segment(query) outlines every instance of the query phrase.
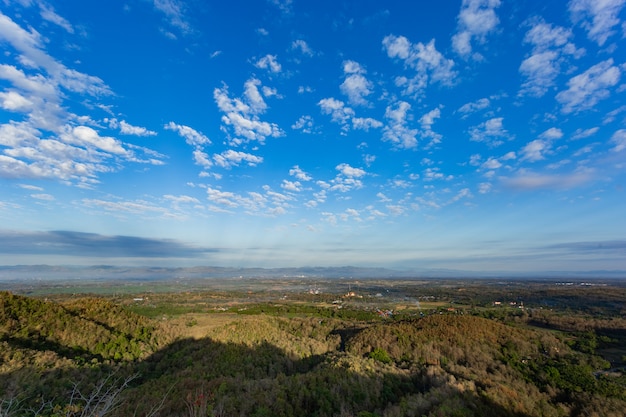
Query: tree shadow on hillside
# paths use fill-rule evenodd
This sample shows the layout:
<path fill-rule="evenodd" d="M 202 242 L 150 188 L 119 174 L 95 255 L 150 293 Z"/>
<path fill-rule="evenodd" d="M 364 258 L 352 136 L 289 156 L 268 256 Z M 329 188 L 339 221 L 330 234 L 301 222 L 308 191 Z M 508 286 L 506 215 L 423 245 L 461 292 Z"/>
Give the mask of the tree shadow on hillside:
<path fill-rule="evenodd" d="M 24 349 L 41 352 L 46 351 L 50 351 L 65 359 L 76 360 L 79 358 L 83 362 L 95 360 L 101 363 L 104 359 L 102 355 L 93 353 L 79 346 L 67 346 L 45 338 L 35 337 L 28 338 L 5 336 L 0 338 L 0 341 L 4 341 L 8 343 L 8 345 L 16 349 Z"/>
<path fill-rule="evenodd" d="M 143 416 L 157 409 L 160 416 L 197 415 L 299 416 L 333 416 L 382 415 L 387 410 L 406 407 L 407 398 L 419 399 L 423 405 L 414 409 L 418 415 L 500 416 L 526 417 L 493 403 L 490 399 L 473 392 L 461 392 L 454 387 L 432 381 L 424 374 L 407 375 L 398 373 L 368 358 L 376 372 L 356 372 L 332 360 L 333 355 L 347 355 L 338 351 L 331 354 L 297 358 L 267 342 L 250 345 L 218 342 L 210 338 L 177 340 L 142 361 L 119 362 L 119 368 L 115 371 L 121 378 L 135 374 L 139 375 L 121 395 L 122 403 L 112 415 L 125 416 L 132 415 Z M 70 396 L 72 388 L 76 382 L 85 392 L 113 371 L 110 365 L 102 365 L 60 370 L 30 367 L 10 374 L 1 375 L 6 381 L 17 378 L 21 381 L 21 392 L 26 401 L 42 398 L 49 399 L 61 404 Z M 59 351 L 70 347 L 56 347 Z"/>

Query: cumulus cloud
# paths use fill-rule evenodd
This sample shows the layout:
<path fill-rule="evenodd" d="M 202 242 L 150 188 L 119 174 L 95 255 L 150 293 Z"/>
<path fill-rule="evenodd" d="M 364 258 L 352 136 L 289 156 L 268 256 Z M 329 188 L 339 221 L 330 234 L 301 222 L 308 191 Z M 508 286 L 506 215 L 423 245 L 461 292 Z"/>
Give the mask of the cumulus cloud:
<path fill-rule="evenodd" d="M 502 116 L 497 118 L 492 118 L 474 127 L 470 128 L 470 141 L 482 142 L 492 147 L 496 147 L 502 144 L 504 139 L 510 138 L 509 132 L 503 127 L 503 120 Z"/>
<path fill-rule="evenodd" d="M 180 136 L 185 139 L 186 143 L 192 146 L 197 147 L 201 147 L 205 145 L 212 144 L 209 138 L 200 132 L 188 126 L 174 123 L 175 122 L 170 122 L 164 126 L 165 129 L 174 131 Z"/>
<path fill-rule="evenodd" d="M 102 137 L 93 128 L 85 126 L 76 126 L 78 127 L 68 128 L 60 136 L 61 140 L 67 143 L 76 145 L 88 148 L 93 147 L 112 154 L 124 155 L 128 152 L 117 139 L 110 137 Z"/>
<path fill-rule="evenodd" d="M 346 95 L 350 104 L 355 106 L 368 104 L 366 97 L 372 93 L 373 84 L 365 77 L 366 71 L 361 65 L 354 61 L 345 61 L 343 65 L 345 80 L 340 86 L 342 93 Z"/>
<path fill-rule="evenodd" d="M 474 102 L 469 102 L 465 104 L 458 109 L 458 112 L 462 113 L 465 115 L 469 114 L 488 108 L 491 104 L 489 98 L 482 98 Z"/>
<path fill-rule="evenodd" d="M 600 101 L 609 97 L 611 93 L 610 88 L 614 87 L 618 84 L 621 77 L 621 71 L 619 67 L 615 65 L 613 59 L 610 58 L 593 66 L 584 72 L 571 78 L 568 82 L 568 89 L 560 92 L 556 95 L 556 99 L 562 106 L 561 111 L 566 114 L 571 113 L 575 113 L 593 108 Z"/>
<path fill-rule="evenodd" d="M 361 178 L 368 174 L 362 169 L 353 167 L 345 163 L 343 163 L 336 166 L 336 170 L 340 172 L 331 182 L 329 190 L 333 191 L 337 191 L 345 193 L 355 189 L 363 188 L 363 184 Z"/>
<path fill-rule="evenodd" d="M 297 165 L 296 165 L 291 169 L 289 171 L 289 175 L 293 176 L 299 180 L 302 181 L 311 181 L 312 177 L 304 171 Z"/>
<path fill-rule="evenodd" d="M 563 132 L 559 129 L 553 127 L 541 133 L 538 138 L 528 143 L 521 149 L 520 153 L 521 155 L 520 160 L 525 161 L 534 162 L 545 159 L 547 155 L 553 153 L 552 148 L 553 142 L 563 137 Z"/>
<path fill-rule="evenodd" d="M 409 111 L 411 107 L 409 103 L 404 101 L 399 101 L 393 105 L 386 106 L 385 117 L 389 123 L 383 128 L 383 140 L 391 142 L 394 147 L 405 149 L 409 149 L 416 148 L 418 143 L 417 134 L 418 136 L 418 130 L 409 128 L 408 124 L 409 120 Z"/>
<path fill-rule="evenodd" d="M 520 64 L 519 71 L 525 79 L 519 92 L 520 96 L 540 97 L 555 86 L 555 81 L 563 66 L 568 63 L 569 57 L 579 58 L 586 52 L 576 47 L 571 41 L 573 34 L 570 29 L 551 25 L 540 19 L 535 19 L 524 38 L 524 43 L 532 45 L 531 54 Z"/>
<path fill-rule="evenodd" d="M 402 36 L 388 35 L 382 41 L 384 49 L 389 57 L 401 60 L 407 68 L 412 68 L 416 74 L 409 78 L 405 77 L 400 77 L 396 78 L 396 86 L 403 88 L 404 94 L 411 95 L 421 94 L 424 89 L 429 85 L 437 83 L 443 85 L 453 85 L 457 76 L 457 72 L 453 69 L 454 65 L 454 61 L 446 58 L 436 49 L 434 39 L 426 44 L 419 42 L 416 44 L 411 43 L 406 37 Z"/>
<path fill-rule="evenodd" d="M 144 127 L 136 126 L 132 125 L 124 120 L 119 121 L 114 118 L 109 119 L 104 119 L 105 123 L 108 123 L 109 127 L 113 129 L 119 129 L 120 133 L 125 135 L 140 136 L 155 136 L 157 133 L 148 129 Z"/>
<path fill-rule="evenodd" d="M 302 191 L 301 184 L 300 182 L 296 181 L 283 180 L 280 187 L 287 191 L 294 192 L 298 192 Z"/>
<path fill-rule="evenodd" d="M 279 62 L 278 64 L 277 57 L 274 55 L 269 54 L 264 56 L 257 60 L 254 64 L 256 68 L 267 70 L 272 73 L 281 73 L 282 67 Z"/>
<path fill-rule="evenodd" d="M 615 27 L 621 23 L 619 15 L 626 1 L 622 0 L 571 0 L 568 7 L 573 21 L 577 23 L 586 30 L 589 38 L 594 41 L 600 46 L 604 45 L 608 39 L 616 33 Z"/>
<path fill-rule="evenodd" d="M 303 115 L 290 127 L 295 130 L 300 130 L 304 133 L 308 133 L 309 134 L 313 132 L 314 123 L 312 117 L 308 115 Z"/>
<path fill-rule="evenodd" d="M 290 195 L 279 193 L 274 191 L 268 186 L 263 186 L 263 192 L 249 192 L 245 194 L 240 194 L 227 191 L 223 191 L 217 188 L 207 187 L 207 198 L 211 205 L 208 210 L 219 212 L 233 212 L 240 210 L 251 215 L 269 216 L 273 217 L 287 213 L 290 203 L 295 198 Z"/>
<path fill-rule="evenodd" d="M 371 128 L 378 128 L 382 126 L 381 122 L 372 118 L 368 118 L 356 117 L 355 111 L 350 107 L 346 106 L 343 101 L 332 98 L 324 98 L 317 103 L 323 114 L 331 115 L 331 120 L 341 125 L 342 132 L 346 132 L 351 129 L 362 130 L 368 130 Z"/>
<path fill-rule="evenodd" d="M 325 98 L 317 102 L 324 114 L 331 115 L 332 121 L 339 123 L 347 127 L 348 122 L 351 118 L 355 116 L 355 112 L 352 108 L 345 106 L 345 103 L 343 101 L 332 98 Z"/>
<path fill-rule="evenodd" d="M 494 31 L 499 22 L 495 9 L 500 6 L 500 0 L 463 0 L 458 17 L 458 31 L 452 38 L 452 44 L 455 51 L 460 55 L 465 58 L 472 56 L 476 59 L 480 59 L 481 55 L 476 53 L 472 55 L 472 39 L 480 44 L 485 43 L 487 34 Z"/>
<path fill-rule="evenodd" d="M 221 119 L 223 126 L 223 130 L 228 132 L 230 128 L 234 134 L 230 139 L 230 145 L 237 146 L 250 141 L 257 141 L 263 144 L 267 137 L 278 137 L 283 135 L 284 133 L 276 124 L 262 121 L 259 116 L 267 110 L 267 106 L 260 93 L 258 87 L 261 85 L 259 80 L 253 78 L 247 81 L 244 85 L 244 93 L 243 98 L 230 98 L 227 85 L 214 90 L 214 98 L 217 105 L 218 109 L 224 113 Z"/>
<path fill-rule="evenodd" d="M 263 162 L 263 158 L 258 156 L 253 155 L 248 153 L 231 150 L 226 151 L 221 153 L 213 156 L 213 159 L 216 165 L 226 169 L 230 169 L 231 167 L 240 165 L 243 162 L 250 166 L 255 166 Z"/>
<path fill-rule="evenodd" d="M 12 120 L 0 126 L 0 142 L 5 148 L 1 157 L 0 176 L 7 178 L 41 178 L 56 179 L 87 188 L 97 184 L 99 174 L 119 170 L 123 161 L 129 162 L 159 164 L 162 156 L 148 149 L 125 144 L 113 137 L 104 135 L 94 128 L 98 123 L 85 116 L 79 116 L 70 112 L 66 99 L 76 100 L 76 94 L 84 96 L 84 100 L 101 99 L 112 94 L 111 90 L 100 78 L 68 68 L 46 52 L 46 40 L 32 28 L 24 29 L 7 16 L 0 12 L 0 41 L 5 46 L 7 60 L 15 56 L 15 66 L 8 63 L 0 64 L 0 80 L 4 81 L 5 88 L 0 94 L 0 108 L 16 113 Z M 38 3 L 44 19 L 61 27 L 71 33 L 69 23 L 43 3 Z M 129 124 L 124 126 L 127 132 L 139 132 Z M 137 153 L 148 153 L 152 156 L 147 159 L 140 158 Z"/>

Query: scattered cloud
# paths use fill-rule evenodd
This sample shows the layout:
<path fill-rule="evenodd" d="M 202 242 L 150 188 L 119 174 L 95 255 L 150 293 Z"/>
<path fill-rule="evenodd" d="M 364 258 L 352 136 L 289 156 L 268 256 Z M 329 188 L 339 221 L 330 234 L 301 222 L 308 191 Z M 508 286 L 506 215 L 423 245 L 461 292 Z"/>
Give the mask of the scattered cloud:
<path fill-rule="evenodd" d="M 503 126 L 503 117 L 498 117 L 496 118 L 492 118 L 476 126 L 471 128 L 469 132 L 471 141 L 487 143 L 486 144 L 491 147 L 495 147 L 499 146 L 503 143 L 503 139 L 509 139 L 511 136 L 507 130 Z"/>
<path fill-rule="evenodd" d="M 595 127 L 587 129 L 578 128 L 571 137 L 571 140 L 577 140 L 586 138 L 590 137 L 594 135 L 598 132 L 599 128 L 600 127 Z"/>
<path fill-rule="evenodd" d="M 591 181 L 593 176 L 588 172 L 575 172 L 567 174 L 544 174 L 522 169 L 513 176 L 509 177 L 501 177 L 500 180 L 504 186 L 515 190 L 528 191 L 543 189 L 548 189 L 561 190 L 570 189 L 587 183 Z"/>
<path fill-rule="evenodd" d="M 561 111 L 566 114 L 571 113 L 577 113 L 592 108 L 600 101 L 610 96 L 610 88 L 617 85 L 621 76 L 621 71 L 619 67 L 615 65 L 613 59 L 610 58 L 593 66 L 584 72 L 571 78 L 568 82 L 568 89 L 560 92 L 556 95 L 556 99 L 562 106 Z"/>
<path fill-rule="evenodd" d="M 229 169 L 234 166 L 237 166 L 244 162 L 253 167 L 263 162 L 263 158 L 258 156 L 253 155 L 248 153 L 231 150 L 228 150 L 224 152 L 213 157 L 216 165 L 224 168 Z"/>
<path fill-rule="evenodd" d="M 406 37 L 402 36 L 388 35 L 382 41 L 384 50 L 390 58 L 398 59 L 402 61 L 406 67 L 415 71 L 415 75 L 410 78 L 402 76 L 396 78 L 396 85 L 403 89 L 404 94 L 412 96 L 421 94 L 428 85 L 435 84 L 450 86 L 454 84 L 458 73 L 453 69 L 455 61 L 445 58 L 436 48 L 434 39 L 427 44 L 419 42 L 416 44 L 411 43 Z"/>
<path fill-rule="evenodd" d="M 283 67 L 278 63 L 276 55 L 269 54 L 262 57 L 255 62 L 254 66 L 258 68 L 267 70 L 272 73 L 280 73 Z"/>
<path fill-rule="evenodd" d="M 153 136 L 157 135 L 157 132 L 149 130 L 145 127 L 135 126 L 130 124 L 123 120 L 119 121 L 114 118 L 109 119 L 105 118 L 104 122 L 108 124 L 110 128 L 115 129 L 119 129 L 120 133 L 125 135 L 140 136 Z"/>
<path fill-rule="evenodd" d="M 284 133 L 277 124 L 261 121 L 259 115 L 265 112 L 267 107 L 258 90 L 260 85 L 260 81 L 254 78 L 247 81 L 244 85 L 244 94 L 243 99 L 230 97 L 228 88 L 225 84 L 222 88 L 216 88 L 214 91 L 214 98 L 219 110 L 224 113 L 221 119 L 222 123 L 222 130 L 228 133 L 230 128 L 235 136 L 231 136 L 229 142 L 231 146 L 237 146 L 252 141 L 263 143 L 267 137 L 281 137 Z"/>
<path fill-rule="evenodd" d="M 585 53 L 584 49 L 579 49 L 571 42 L 573 35 L 572 30 L 550 24 L 541 19 L 535 19 L 524 38 L 524 43 L 532 46 L 531 54 L 520 64 L 519 71 L 525 79 L 519 91 L 520 96 L 540 97 L 546 94 L 550 89 L 554 88 L 557 77 L 561 72 L 561 68 L 567 64 L 569 57 L 579 58 Z"/>
<path fill-rule="evenodd" d="M 626 149 L 626 130 L 624 129 L 620 129 L 613 134 L 610 140 L 611 143 L 615 145 L 611 150 L 615 152 L 620 152 Z"/>
<path fill-rule="evenodd" d="M 291 127 L 292 129 L 301 131 L 304 133 L 309 133 L 307 134 L 313 133 L 314 122 L 312 117 L 308 115 L 302 115 Z"/>
<path fill-rule="evenodd" d="M 295 166 L 289 171 L 289 175 L 293 176 L 299 180 L 302 181 L 311 181 L 312 177 L 304 171 L 297 165 L 296 166 Z"/>
<path fill-rule="evenodd" d="M 179 0 L 153 0 L 154 8 L 165 15 L 166 20 L 168 24 L 177 29 L 184 35 L 191 34 L 193 31 L 186 15 L 186 8 L 185 3 Z M 173 34 L 166 32 L 171 35 L 167 37 L 176 38 Z"/>
<path fill-rule="evenodd" d="M 362 106 L 368 105 L 367 96 L 371 94 L 373 85 L 372 82 L 365 78 L 366 71 L 361 65 L 354 61 L 345 61 L 343 64 L 343 68 L 345 76 L 345 80 L 340 86 L 342 93 L 346 95 L 350 104 L 357 106 L 361 105 Z"/>
<path fill-rule="evenodd" d="M 488 108 L 491 104 L 489 98 L 482 98 L 474 102 L 469 102 L 465 104 L 458 109 L 458 112 L 462 113 L 466 115 Z"/>
<path fill-rule="evenodd" d="M 314 53 L 313 51 L 310 47 L 307 42 L 301 39 L 296 39 L 298 40 L 293 41 L 291 45 L 291 49 L 294 50 L 300 51 L 303 55 L 311 57 L 315 54 Z"/>
<path fill-rule="evenodd" d="M 402 149 L 413 149 L 417 147 L 418 141 L 417 137 L 418 133 L 418 129 L 412 129 L 407 126 L 410 119 L 409 110 L 411 109 L 411 105 L 407 102 L 403 101 L 399 101 L 392 105 L 387 106 L 385 113 L 385 117 L 389 123 L 383 128 L 383 140 L 391 142 L 394 147 Z"/>
<path fill-rule="evenodd" d="M 180 136 L 185 139 L 186 143 L 192 146 L 196 147 L 200 147 L 211 144 L 210 139 L 200 132 L 188 126 L 177 124 L 173 122 L 170 122 L 164 126 L 165 129 L 174 131 Z"/>
<path fill-rule="evenodd" d="M 605 0 L 601 1 L 593 0 L 571 0 L 568 7 L 573 21 L 583 27 L 587 32 L 589 38 L 600 46 L 603 46 L 609 38 L 617 33 L 615 29 L 621 22 L 619 14 L 626 3 L 624 0 Z"/>
<path fill-rule="evenodd" d="M 464 58 L 472 57 L 477 60 L 482 59 L 481 55 L 477 53 L 472 54 L 473 49 L 471 44 L 473 40 L 479 44 L 484 44 L 486 41 L 486 36 L 495 30 L 499 22 L 495 9 L 500 6 L 500 0 L 463 0 L 458 17 L 458 31 L 452 38 L 453 50 Z"/>

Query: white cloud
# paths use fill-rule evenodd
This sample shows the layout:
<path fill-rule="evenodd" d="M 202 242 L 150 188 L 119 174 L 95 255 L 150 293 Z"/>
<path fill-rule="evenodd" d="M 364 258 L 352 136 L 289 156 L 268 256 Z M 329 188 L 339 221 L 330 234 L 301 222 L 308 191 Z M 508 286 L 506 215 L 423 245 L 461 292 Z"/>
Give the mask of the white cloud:
<path fill-rule="evenodd" d="M 550 140 L 559 139 L 563 137 L 563 133 L 561 129 L 555 128 L 554 127 L 542 132 L 538 137 Z"/>
<path fill-rule="evenodd" d="M 610 141 L 615 145 L 611 150 L 615 152 L 620 152 L 626 149 L 626 130 L 624 129 L 620 129 L 613 134 Z"/>
<path fill-rule="evenodd" d="M 595 127 L 587 129 L 578 128 L 574 133 L 571 138 L 573 140 L 577 140 L 586 138 L 594 135 L 598 132 L 599 128 L 600 127 Z"/>
<path fill-rule="evenodd" d="M 383 126 L 383 123 L 375 119 L 371 118 L 367 118 L 353 117 L 352 120 L 352 125 L 354 129 L 359 130 L 363 130 L 367 131 L 371 128 L 379 128 Z"/>
<path fill-rule="evenodd" d="M 531 171 L 524 170 L 520 170 L 514 177 L 504 177 L 500 178 L 501 182 L 507 187 L 514 189 L 521 190 L 552 189 L 558 190 L 574 188 L 587 183 L 592 180 L 591 172 L 574 172 L 569 174 L 559 175 L 552 175 L 536 173 Z"/>
<path fill-rule="evenodd" d="M 487 182 L 485 182 L 479 184 L 479 188 L 478 192 L 481 194 L 485 194 L 490 192 L 492 188 L 492 184 Z"/>
<path fill-rule="evenodd" d="M 31 194 L 30 196 L 35 199 L 45 201 L 54 201 L 55 199 L 55 197 L 49 194 L 43 193 L 39 193 L 35 194 Z"/>
<path fill-rule="evenodd" d="M 213 156 L 213 159 L 216 165 L 224 168 L 229 169 L 234 166 L 240 165 L 242 162 L 246 162 L 250 166 L 255 166 L 263 162 L 263 158 L 258 156 L 253 155 L 248 153 L 231 150 L 226 151 L 221 153 Z"/>
<path fill-rule="evenodd" d="M 5 110 L 12 111 L 16 111 L 23 112 L 32 109 L 34 103 L 30 100 L 17 92 L 13 91 L 6 92 L 0 92 L 0 106 Z"/>
<path fill-rule="evenodd" d="M 229 142 L 233 147 L 249 141 L 256 141 L 263 143 L 267 137 L 278 137 L 284 134 L 277 124 L 260 121 L 259 114 L 264 113 L 267 108 L 258 90 L 260 83 L 257 79 L 249 79 L 244 86 L 244 100 L 237 98 L 232 99 L 229 97 L 228 86 L 214 89 L 214 98 L 219 110 L 225 114 L 221 118 L 223 125 L 222 127 L 224 131 L 228 131 L 228 127 L 232 127 L 235 136 L 230 138 Z"/>
<path fill-rule="evenodd" d="M 537 139 L 528 143 L 523 147 L 521 151 L 522 155 L 520 159 L 523 161 L 526 160 L 531 162 L 535 162 L 540 160 L 545 159 L 545 153 L 549 152 L 551 148 L 551 144 L 550 141 L 542 139 Z"/>
<path fill-rule="evenodd" d="M 76 126 L 78 127 L 68 128 L 60 136 L 61 140 L 66 143 L 88 148 L 94 147 L 109 153 L 120 155 L 125 155 L 129 152 L 122 146 L 121 142 L 111 137 L 102 137 L 92 128 L 85 126 Z"/>
<path fill-rule="evenodd" d="M 541 133 L 538 138 L 526 144 L 520 151 L 521 155 L 520 160 L 525 161 L 534 162 L 545 159 L 547 155 L 553 153 L 552 147 L 554 141 L 563 137 L 563 132 L 559 129 L 553 127 Z"/>
<path fill-rule="evenodd" d="M 296 181 L 283 180 L 281 186 L 284 190 L 294 192 L 298 192 L 302 191 L 301 184 L 300 182 Z"/>
<path fill-rule="evenodd" d="M 569 4 L 569 10 L 573 21 L 580 24 L 587 32 L 589 39 L 593 40 L 600 46 L 604 45 L 609 38 L 617 32 L 613 29 L 621 23 L 619 16 L 621 10 L 626 2 L 623 0 L 571 0 Z"/>
<path fill-rule="evenodd" d="M 427 44 L 420 43 L 412 44 L 405 36 L 387 35 L 382 42 L 385 50 L 390 58 L 396 58 L 402 60 L 406 67 L 413 69 L 416 73 L 412 78 L 401 77 L 396 80 L 396 85 L 404 87 L 404 93 L 408 95 L 413 95 L 421 93 L 424 88 L 431 84 L 438 83 L 444 85 L 453 85 L 458 74 L 453 69 L 454 65 L 454 61 L 450 59 L 446 59 L 436 48 L 434 39 Z"/>
<path fill-rule="evenodd" d="M 312 133 L 313 131 L 313 127 L 314 125 L 312 117 L 308 115 L 303 115 L 290 127 L 295 130 L 300 130 L 304 133 Z"/>
<path fill-rule="evenodd" d="M 603 124 L 608 124 L 613 122 L 619 114 L 626 112 L 626 105 L 622 105 L 617 108 L 611 111 L 606 114 L 603 120 Z"/>
<path fill-rule="evenodd" d="M 490 119 L 470 129 L 470 141 L 483 142 L 492 147 L 500 146 L 503 142 L 502 139 L 509 138 L 510 134 L 503 128 L 503 118 L 501 117 Z"/>
<path fill-rule="evenodd" d="M 487 98 L 482 98 L 474 102 L 470 102 L 465 104 L 457 110 L 462 113 L 467 114 L 473 113 L 484 109 L 490 107 L 490 100 Z"/>
<path fill-rule="evenodd" d="M 153 0 L 155 9 L 164 14 L 167 20 L 170 25 L 179 29 L 184 34 L 188 34 L 192 32 L 191 24 L 187 20 L 185 13 L 185 5 L 182 1 L 176 0 Z"/>
<path fill-rule="evenodd" d="M 116 118 L 107 119 L 105 118 L 104 120 L 111 128 L 120 130 L 120 133 L 127 135 L 140 136 L 153 136 L 157 134 L 155 131 L 148 130 L 147 128 L 132 125 L 123 120 L 119 122 Z"/>
<path fill-rule="evenodd" d="M 614 59 L 610 58 L 593 66 L 584 72 L 571 78 L 568 82 L 568 89 L 560 92 L 556 96 L 557 101 L 562 105 L 562 112 L 566 114 L 571 113 L 575 113 L 592 108 L 600 101 L 610 96 L 610 88 L 616 86 L 620 80 L 621 74 L 619 67 L 614 65 Z"/>
<path fill-rule="evenodd" d="M 164 126 L 165 129 L 174 131 L 180 136 L 185 139 L 186 143 L 192 146 L 199 147 L 206 145 L 211 143 L 210 139 L 200 132 L 188 126 L 177 124 L 173 122 L 170 122 Z"/>
<path fill-rule="evenodd" d="M 408 112 L 411 108 L 410 104 L 404 101 L 399 101 L 393 106 L 391 105 L 387 106 L 385 113 L 385 117 L 388 121 L 388 125 L 383 130 L 383 140 L 391 142 L 396 147 L 404 149 L 409 149 L 416 148 L 418 143 L 417 136 L 418 132 L 417 129 L 411 129 L 407 126 L 409 116 Z"/>
<path fill-rule="evenodd" d="M 453 49 L 460 55 L 467 58 L 472 52 L 471 40 L 476 40 L 479 44 L 483 44 L 486 40 L 486 35 L 495 30 L 499 20 L 494 10 L 500 6 L 500 0 L 463 0 L 461 8 L 458 17 L 458 31 L 452 38 Z M 475 58 L 481 59 L 480 54 L 475 54 Z"/>
<path fill-rule="evenodd" d="M 345 175 L 347 177 L 356 177 L 358 178 L 363 176 L 367 173 L 363 170 L 364 169 L 351 167 L 349 164 L 344 163 L 337 165 L 336 169 L 341 172 L 341 174 Z"/>
<path fill-rule="evenodd" d="M 332 121 L 339 123 L 345 127 L 346 127 L 350 119 L 355 116 L 354 110 L 349 107 L 346 107 L 344 102 L 333 98 L 325 98 L 317 102 L 324 114 L 332 115 L 331 116 Z"/>
<path fill-rule="evenodd" d="M 348 101 L 353 105 L 367 105 L 369 102 L 364 98 L 371 94 L 373 85 L 372 82 L 365 78 L 364 74 L 367 72 L 365 70 L 361 65 L 354 61 L 346 61 L 343 63 L 344 71 L 346 77 L 344 81 L 340 86 L 342 93 L 348 96 Z"/>
<path fill-rule="evenodd" d="M 291 47 L 294 50 L 298 50 L 304 55 L 308 56 L 312 56 L 314 55 L 313 51 L 307 43 L 307 42 L 301 39 L 300 39 L 293 41 Z"/>
<path fill-rule="evenodd" d="M 41 15 L 43 19 L 55 24 L 67 31 L 68 33 L 73 34 L 74 30 L 73 26 L 64 18 L 59 15 L 54 11 L 53 7 L 43 2 L 39 3 Z"/>
<path fill-rule="evenodd" d="M 267 109 L 267 105 L 258 89 L 259 86 L 261 86 L 261 81 L 257 79 L 253 78 L 248 80 L 244 84 L 244 96 L 247 102 L 250 107 L 250 112 L 256 114 L 262 113 Z"/>
<path fill-rule="evenodd" d="M 297 164 L 296 166 L 295 166 L 289 171 L 289 175 L 293 176 L 299 180 L 302 181 L 311 181 L 312 177 L 301 169 Z"/>
<path fill-rule="evenodd" d="M 482 165 L 482 167 L 489 170 L 496 169 L 502 167 L 502 163 L 496 158 L 491 157 L 488 159 Z"/>
<path fill-rule="evenodd" d="M 194 161 L 196 164 L 201 166 L 207 169 L 213 166 L 213 163 L 209 157 L 209 155 L 201 150 L 202 149 L 195 149 L 193 152 Z"/>
<path fill-rule="evenodd" d="M 278 63 L 277 58 L 275 55 L 268 54 L 261 58 L 256 61 L 254 65 L 258 68 L 267 70 L 273 73 L 278 73 L 282 71 L 282 66 Z"/>
<path fill-rule="evenodd" d="M 339 191 L 345 193 L 354 189 L 358 189 L 363 187 L 363 182 L 359 179 L 367 174 L 362 168 L 355 168 L 345 163 L 343 163 L 336 166 L 336 168 L 340 173 L 331 181 L 332 185 L 327 188 L 332 191 Z M 318 185 L 322 186 L 323 185 L 318 182 Z"/>
<path fill-rule="evenodd" d="M 532 45 L 531 54 L 520 64 L 519 71 L 525 79 L 519 92 L 520 96 L 540 97 L 555 86 L 555 80 L 561 72 L 561 67 L 567 63 L 569 55 L 575 58 L 581 57 L 585 51 L 577 48 L 571 41 L 573 34 L 571 30 L 549 24 L 538 18 L 532 24 L 531 28 L 524 37 L 524 42 Z"/>

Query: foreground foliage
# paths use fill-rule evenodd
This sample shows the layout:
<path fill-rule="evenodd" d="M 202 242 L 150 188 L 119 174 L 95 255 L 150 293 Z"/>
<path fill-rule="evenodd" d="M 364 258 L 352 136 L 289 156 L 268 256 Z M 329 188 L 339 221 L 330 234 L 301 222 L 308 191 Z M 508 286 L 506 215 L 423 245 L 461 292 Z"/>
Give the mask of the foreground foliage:
<path fill-rule="evenodd" d="M 611 365 L 595 353 L 600 345 L 613 343 L 602 331 L 626 332 L 621 320 L 585 322 L 569 320 L 540 313 L 491 318 L 451 313 L 399 319 L 379 319 L 354 311 L 339 315 L 300 307 L 286 317 L 265 306 L 247 309 L 245 314 L 198 314 L 165 320 L 149 319 L 103 299 L 89 298 L 57 303 L 5 293 L 0 293 L 0 416 L 44 415 L 49 416 L 361 416 L 561 416 L 578 415 L 623 416 L 626 409 L 626 380 L 620 371 L 609 370 Z"/>

